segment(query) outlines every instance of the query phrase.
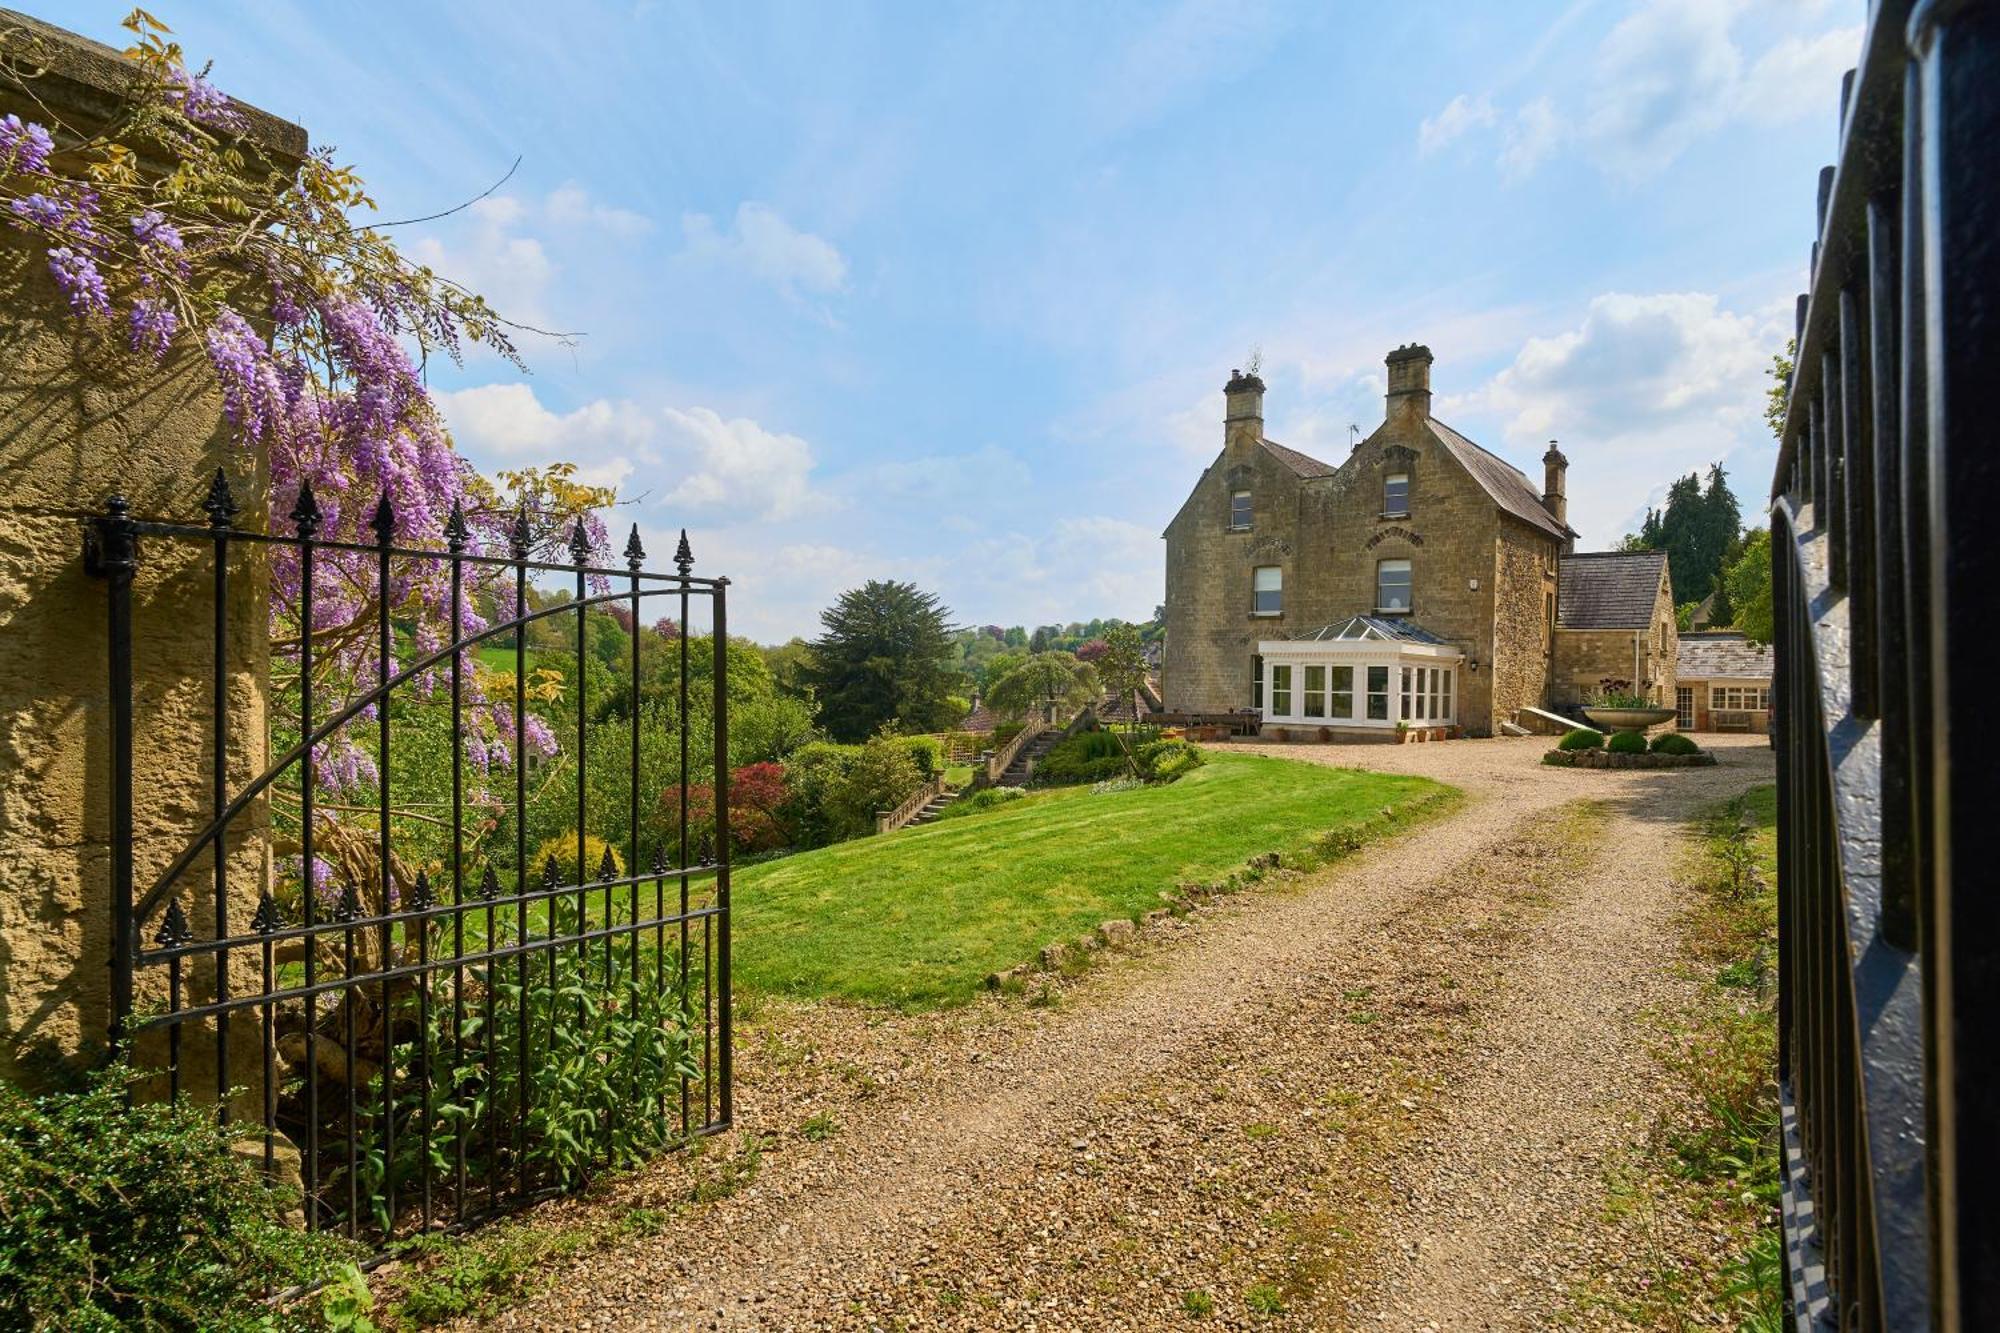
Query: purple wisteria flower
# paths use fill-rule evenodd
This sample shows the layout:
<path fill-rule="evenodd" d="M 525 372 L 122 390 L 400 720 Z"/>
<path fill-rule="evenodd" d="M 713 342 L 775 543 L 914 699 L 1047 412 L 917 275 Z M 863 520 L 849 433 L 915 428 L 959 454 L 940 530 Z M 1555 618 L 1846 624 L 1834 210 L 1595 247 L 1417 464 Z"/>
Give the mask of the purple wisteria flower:
<path fill-rule="evenodd" d="M 260 439 L 279 422 L 289 401 L 285 386 L 263 340 L 239 313 L 222 307 L 204 337 L 206 349 L 223 387 L 225 416 L 250 440 Z"/>
<path fill-rule="evenodd" d="M 552 757 L 558 753 L 560 747 L 557 738 L 544 719 L 537 715 L 531 713 L 526 716 L 523 727 L 525 741 L 545 758 Z"/>
<path fill-rule="evenodd" d="M 68 212 L 60 201 L 40 192 L 11 200 L 9 207 L 12 213 L 32 223 L 54 230 L 64 228 Z"/>
<path fill-rule="evenodd" d="M 155 299 L 142 297 L 135 300 L 129 313 L 131 347 L 134 351 L 146 354 L 156 364 L 165 357 L 179 323 L 174 310 L 163 302 Z"/>
<path fill-rule="evenodd" d="M 168 99 L 189 121 L 212 128 L 241 132 L 246 126 L 245 118 L 232 107 L 229 97 L 200 75 L 176 69 L 169 78 L 174 90 Z"/>
<path fill-rule="evenodd" d="M 29 174 L 45 173 L 47 160 L 54 147 L 51 135 L 44 127 L 33 122 L 23 122 L 17 114 L 9 114 L 0 118 L 0 173 L 17 172 Z"/>
<path fill-rule="evenodd" d="M 68 300 L 73 312 L 82 315 L 105 315 L 109 313 L 109 298 L 104 281 L 91 258 L 68 247 L 58 247 L 48 251 L 49 269 Z"/>
<path fill-rule="evenodd" d="M 166 220 L 159 210 L 148 210 L 131 218 L 132 231 L 143 250 L 179 255 L 184 252 L 184 242 L 177 228 Z"/>

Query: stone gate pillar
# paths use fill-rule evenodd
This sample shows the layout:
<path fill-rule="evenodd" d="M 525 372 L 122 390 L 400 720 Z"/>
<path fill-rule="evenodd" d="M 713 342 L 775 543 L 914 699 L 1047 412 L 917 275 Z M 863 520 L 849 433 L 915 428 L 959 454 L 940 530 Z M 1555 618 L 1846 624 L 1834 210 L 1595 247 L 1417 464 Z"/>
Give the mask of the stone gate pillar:
<path fill-rule="evenodd" d="M 40 249 L 0 230 L 0 1077 L 35 1083 L 43 1059 L 87 1056 L 104 1044 L 110 978 L 107 588 L 84 572 L 82 525 L 113 493 L 127 497 L 133 516 L 199 523 L 208 481 L 219 467 L 231 478 L 245 525 L 261 526 L 265 505 L 263 460 L 230 439 L 215 378 L 200 348 L 185 336 L 161 367 L 143 367 L 125 351 L 121 330 L 92 331 L 71 316 Z M 213 813 L 213 557 L 201 548 L 142 542 L 132 586 L 136 883 L 141 894 Z M 47 124 L 52 116 L 88 133 L 116 116 L 132 73 L 113 49 L 0 9 L 0 112 Z M 259 562 L 240 553 L 232 561 L 228 608 L 229 787 L 238 789 L 267 764 L 268 586 Z M 226 850 L 230 928 L 241 932 L 269 875 L 265 812 L 244 815 Z M 240 105 L 252 145 L 279 162 L 296 162 L 308 147 L 303 129 Z M 212 935 L 214 864 L 205 858 L 189 869 L 181 897 L 198 938 Z M 260 1052 L 254 1020 L 233 1023 L 229 1082 L 255 1086 Z M 213 1045 L 191 1029 L 184 1049 L 187 1087 L 215 1087 Z M 214 990 L 210 968 L 191 982 L 196 994 Z"/>

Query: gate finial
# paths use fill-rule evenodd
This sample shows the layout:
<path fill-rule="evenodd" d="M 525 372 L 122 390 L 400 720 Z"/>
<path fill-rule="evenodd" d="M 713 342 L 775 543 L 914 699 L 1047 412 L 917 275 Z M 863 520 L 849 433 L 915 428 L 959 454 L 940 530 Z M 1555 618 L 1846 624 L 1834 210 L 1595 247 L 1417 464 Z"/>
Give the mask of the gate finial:
<path fill-rule="evenodd" d="M 388 494 L 385 490 L 379 501 L 370 521 L 379 545 L 385 547 L 391 545 L 394 535 L 394 519 L 393 508 Z"/>
<path fill-rule="evenodd" d="M 468 530 L 461 502 L 454 500 L 444 531 L 448 549 L 454 553 L 460 552 L 465 548 L 468 538 Z"/>
<path fill-rule="evenodd" d="M 686 530 L 682 528 L 674 560 L 682 578 L 687 577 L 694 563 L 694 559 Z"/>
<path fill-rule="evenodd" d="M 628 566 L 634 573 L 639 570 L 645 558 L 645 553 L 637 525 L 633 523 L 624 551 Z"/>
<path fill-rule="evenodd" d="M 531 530 L 525 503 L 518 508 L 510 530 L 510 555 L 517 561 L 524 560 L 528 557 L 531 546 Z"/>
<path fill-rule="evenodd" d="M 579 566 L 587 563 L 592 550 L 592 541 L 582 517 L 578 516 L 569 541 L 569 546 L 574 562 Z"/>
<path fill-rule="evenodd" d="M 212 479 L 202 506 L 208 515 L 211 527 L 219 530 L 231 527 L 238 508 L 225 472 L 222 468 L 217 468 Z"/>
<path fill-rule="evenodd" d="M 321 512 L 309 481 L 303 481 L 300 486 L 290 517 L 294 521 L 299 537 L 310 537 L 316 533 L 321 521 Z"/>

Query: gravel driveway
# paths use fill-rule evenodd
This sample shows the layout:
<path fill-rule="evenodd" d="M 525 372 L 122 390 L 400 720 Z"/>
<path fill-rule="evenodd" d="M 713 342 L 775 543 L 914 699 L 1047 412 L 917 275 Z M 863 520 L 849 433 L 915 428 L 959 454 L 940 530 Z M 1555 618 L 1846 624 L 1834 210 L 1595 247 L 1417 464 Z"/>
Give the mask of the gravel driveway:
<path fill-rule="evenodd" d="M 1427 775 L 1463 788 L 1469 799 L 1455 812 L 1295 882 L 1244 893 L 1156 931 L 1135 953 L 1064 984 L 1054 1005 L 999 999 L 940 1015 L 888 1016 L 820 1006 L 763 1005 L 740 1024 L 739 1123 L 765 1141 L 760 1173 L 728 1196 L 688 1205 L 691 1182 L 711 1177 L 723 1148 L 668 1159 L 618 1187 L 616 1199 L 564 1207 L 654 1206 L 674 1212 L 664 1232 L 593 1254 L 499 1323 L 502 1327 L 1139 1329 L 1206 1327 L 1534 1329 L 1561 1318 L 1599 1256 L 1605 1166 L 1644 1135 L 1657 1094 L 1643 1015 L 1686 998 L 1671 928 L 1682 823 L 1702 807 L 1772 777 L 1772 756 L 1759 738 L 1714 738 L 1722 763 L 1709 769 L 1623 772 L 1542 767 L 1538 739 L 1376 747 L 1242 746 L 1297 760 Z M 1583 1326 L 1619 1327 L 1612 1313 L 1594 1310 Z"/>

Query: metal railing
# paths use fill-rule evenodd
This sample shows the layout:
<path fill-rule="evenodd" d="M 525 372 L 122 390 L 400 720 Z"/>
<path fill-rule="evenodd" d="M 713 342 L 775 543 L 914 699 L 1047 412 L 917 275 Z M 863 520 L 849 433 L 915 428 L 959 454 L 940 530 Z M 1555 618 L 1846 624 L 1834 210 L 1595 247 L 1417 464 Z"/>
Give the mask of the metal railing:
<path fill-rule="evenodd" d="M 1821 173 L 1810 292 L 1799 299 L 1795 371 L 1789 389 L 1772 505 L 1779 786 L 1780 1069 L 1785 1151 L 1783 1209 L 1793 1325 L 1800 1329 L 1968 1330 L 2000 1327 L 2000 1224 L 1982 1204 L 1994 1169 L 2000 1062 L 1980 1023 L 2000 1009 L 2000 911 L 1984 828 L 2000 804 L 1995 713 L 1974 681 L 2000 582 L 1993 528 L 2000 498 L 2000 5 L 1991 0 L 1884 3 L 1871 9 L 1862 63 L 1842 87 L 1840 164 Z"/>
<path fill-rule="evenodd" d="M 726 1129 L 732 1118 L 725 578 L 695 578 L 684 534 L 672 574 L 648 572 L 635 527 L 621 568 L 596 565 L 581 522 L 569 538 L 569 564 L 532 558 L 525 512 L 488 554 L 454 505 L 439 549 L 401 539 L 387 498 L 373 512 L 374 543 L 328 539 L 314 494 L 302 487 L 286 535 L 238 528 L 228 482 L 217 473 L 203 525 L 136 519 L 118 498 L 86 525 L 86 568 L 106 583 L 109 623 L 110 1047 L 156 1075 L 160 1095 L 212 1100 L 220 1116 L 256 1119 L 266 1166 L 302 1186 L 305 1221 L 383 1247 L 402 1235 L 472 1223 L 581 1180 L 616 1156 Z M 165 689 L 205 697 L 204 732 L 186 737 L 186 763 L 213 771 L 206 810 L 135 789 L 135 709 Z M 573 628 L 574 678 L 531 716 L 529 631 Z M 628 618 L 629 678 L 590 692 L 592 620 L 615 610 Z M 679 661 L 664 697 L 641 701 L 641 605 L 664 597 L 674 608 L 648 650 Z M 690 602 L 709 602 L 712 696 L 702 718 L 690 689 Z M 336 632 L 367 651 L 333 689 L 324 611 L 345 589 L 360 608 Z M 691 729 L 713 754 L 714 819 L 689 820 Z M 450 626 L 427 639 L 396 590 L 434 576 Z M 190 662 L 167 619 L 212 602 L 213 653 Z M 573 711 L 574 739 L 529 782 L 534 726 Z M 332 747 L 357 739 L 373 770 L 329 791 Z M 679 753 L 642 755 L 641 716 L 671 722 Z M 475 713 L 477 651 L 500 656 L 488 713 Z M 296 593 L 245 600 L 280 561 L 296 576 Z M 536 851 L 531 822 L 554 817 L 574 842 Z M 597 764 L 624 782 L 615 810 L 592 798 Z M 573 585 L 572 597 L 529 596 L 533 578 Z M 406 798 L 426 770 L 436 798 L 417 809 Z M 617 846 L 590 833 L 616 814 L 624 819 Z M 159 576 L 135 599 L 135 576 L 151 563 Z M 241 657 L 273 638 L 270 661 Z M 245 673 L 263 705 L 244 704 Z"/>

